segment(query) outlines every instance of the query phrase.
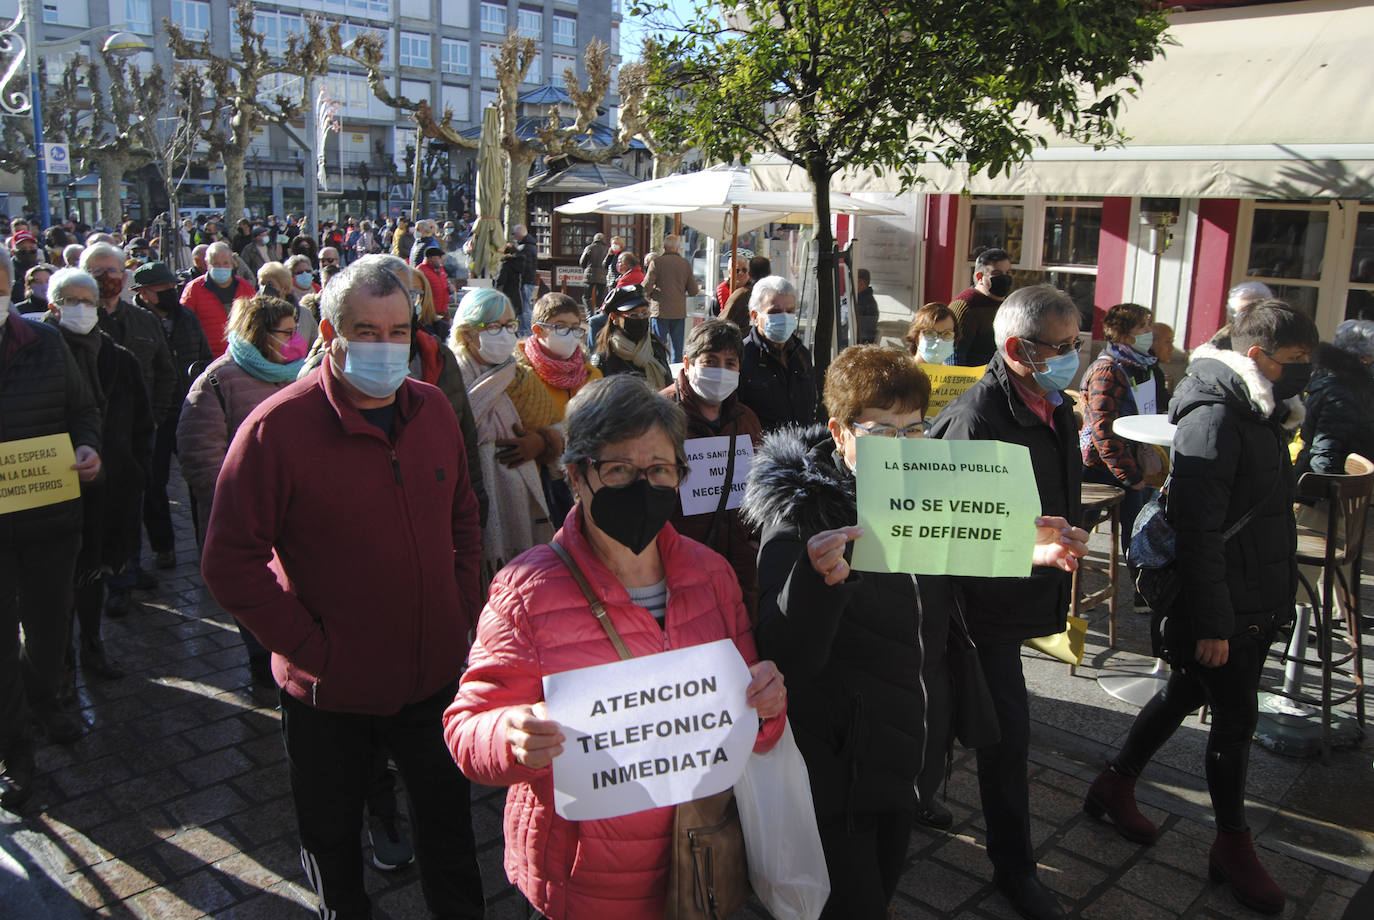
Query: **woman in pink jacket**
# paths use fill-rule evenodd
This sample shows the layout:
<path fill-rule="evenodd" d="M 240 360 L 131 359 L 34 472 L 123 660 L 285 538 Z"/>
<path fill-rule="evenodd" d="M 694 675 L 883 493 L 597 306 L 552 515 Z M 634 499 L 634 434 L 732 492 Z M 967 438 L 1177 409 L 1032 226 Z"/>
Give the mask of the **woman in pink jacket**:
<path fill-rule="evenodd" d="M 445 737 L 458 765 L 475 783 L 510 786 L 505 809 L 505 871 L 539 913 L 554 919 L 658 920 L 664 913 L 674 809 L 665 806 L 606 820 L 568 821 L 555 814 L 552 763 L 566 743 L 557 723 L 546 718 L 542 676 L 618 660 L 618 655 L 568 569 L 548 545 L 540 545 L 515 558 L 493 581 L 458 695 L 445 714 Z M 569 404 L 563 460 L 577 504 L 555 537 L 584 573 L 630 652 L 637 657 L 730 637 L 751 669 L 748 701 L 762 720 L 755 751 L 771 750 L 782 730 L 787 697 L 781 676 L 772 662 L 759 662 L 736 576 L 723 557 L 678 534 L 667 522 L 678 503 L 676 490 L 685 472 L 683 411 L 633 374 L 589 382 Z"/>

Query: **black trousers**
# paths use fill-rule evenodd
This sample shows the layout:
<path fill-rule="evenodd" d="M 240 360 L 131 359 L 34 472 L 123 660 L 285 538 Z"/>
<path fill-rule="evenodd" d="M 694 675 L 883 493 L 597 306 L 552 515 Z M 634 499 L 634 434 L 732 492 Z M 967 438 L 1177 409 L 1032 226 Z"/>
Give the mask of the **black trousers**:
<path fill-rule="evenodd" d="M 152 460 L 151 480 L 145 489 L 143 500 L 143 520 L 150 546 L 154 552 L 164 552 L 174 549 L 174 533 L 167 491 L 170 474 L 171 458 L 176 449 L 176 431 L 180 410 L 178 404 L 158 426 L 154 441 Z"/>
<path fill-rule="evenodd" d="M 57 540 L 0 548 L 0 754 L 26 739 L 30 704 L 39 710 L 55 708 L 71 627 L 74 571 L 81 540 L 80 534 L 74 533 Z M 21 625 L 25 636 L 19 640 Z"/>
<path fill-rule="evenodd" d="M 470 786 L 453 761 L 442 737 L 442 713 L 456 692 L 456 681 L 429 698 L 407 706 L 391 716 L 331 712 L 311 708 L 283 692 L 281 696 L 283 728 L 305 872 L 323 907 L 339 920 L 370 917 L 370 902 L 363 885 L 361 840 L 363 804 L 374 775 L 377 749 L 389 751 L 405 781 L 423 892 L 432 915 L 442 920 L 483 917 L 484 903 L 470 816 Z"/>
<path fill-rule="evenodd" d="M 889 813 L 855 815 L 852 828 L 844 816 L 817 821 L 831 883 L 831 892 L 821 916 L 822 920 L 885 920 L 890 902 L 901 878 L 914 820 L 913 813 L 898 810 Z"/>
<path fill-rule="evenodd" d="M 1142 710 L 1131 728 L 1125 745 L 1113 764 L 1117 771 L 1129 777 L 1138 776 L 1158 749 L 1175 733 L 1183 719 L 1206 703 L 1210 707 L 1211 723 L 1205 758 L 1205 770 L 1217 824 L 1221 830 L 1234 832 L 1245 831 L 1244 799 L 1250 744 L 1258 719 L 1258 684 L 1273 635 L 1267 630 L 1255 629 L 1230 639 L 1228 663 L 1212 669 L 1192 661 L 1173 666 L 1168 683 Z"/>
<path fill-rule="evenodd" d="M 978 646 L 980 659 L 999 720 L 1001 739 L 997 744 L 978 749 L 976 756 L 981 803 L 987 830 L 987 852 L 996 873 L 1003 876 L 1034 873 L 1036 866 L 1030 838 L 1029 813 L 1028 754 L 1030 729 L 1028 700 L 1023 675 L 1019 641 L 985 642 Z"/>

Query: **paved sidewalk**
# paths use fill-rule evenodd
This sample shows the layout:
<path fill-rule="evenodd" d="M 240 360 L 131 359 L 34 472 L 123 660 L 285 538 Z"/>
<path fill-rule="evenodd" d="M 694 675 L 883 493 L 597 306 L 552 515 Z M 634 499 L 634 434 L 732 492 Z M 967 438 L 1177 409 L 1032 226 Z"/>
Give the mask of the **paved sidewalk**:
<path fill-rule="evenodd" d="M 245 657 L 232 621 L 213 604 L 199 578 L 183 487 L 175 483 L 180 566 L 161 576 L 158 590 L 136 594 L 144 607 L 107 626 L 107 644 L 129 677 L 81 686 L 81 713 L 91 731 L 73 747 L 46 746 L 39 753 L 40 782 L 23 818 L 0 812 L 0 918 L 134 917 L 164 920 L 314 917 L 301 871 L 277 713 L 249 696 Z M 1105 648 L 1105 607 L 1093 611 L 1087 658 L 1074 677 L 1064 665 L 1030 652 L 1023 658 L 1033 699 L 1032 828 L 1044 879 L 1075 917 L 1097 920 L 1254 917 L 1206 878 L 1207 849 L 1213 836 L 1201 767 L 1207 728 L 1191 718 L 1142 779 L 1139 793 L 1145 812 L 1165 829 L 1154 847 L 1132 845 L 1081 812 L 1082 795 L 1105 755 L 1124 738 L 1135 710 L 1106 696 L 1094 682 L 1100 670 L 1146 663 L 1145 618 L 1124 609 L 1118 652 Z M 1281 758 L 1256 746 L 1251 771 L 1252 823 L 1265 862 L 1290 897 L 1283 916 L 1338 920 L 1374 865 L 1374 747 L 1367 742 L 1357 751 L 1337 752 L 1331 765 Z M 892 915 L 899 918 L 1014 918 L 990 885 L 972 756 L 959 749 L 948 784 L 948 801 L 957 818 L 952 834 L 916 831 Z M 501 789 L 477 789 L 474 822 L 492 919 L 522 919 L 521 901 L 501 872 Z M 414 867 L 385 875 L 368 867 L 365 876 L 378 920 L 427 917 Z"/>

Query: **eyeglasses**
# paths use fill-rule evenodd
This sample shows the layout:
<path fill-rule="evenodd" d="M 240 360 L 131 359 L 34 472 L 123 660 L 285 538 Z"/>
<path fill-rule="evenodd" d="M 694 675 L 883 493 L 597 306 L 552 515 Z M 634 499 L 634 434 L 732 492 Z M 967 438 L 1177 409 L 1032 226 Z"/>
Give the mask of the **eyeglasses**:
<path fill-rule="evenodd" d="M 492 323 L 482 323 L 476 324 L 483 334 L 494 336 L 504 332 L 513 334 L 517 334 L 519 330 L 519 324 L 517 320 L 502 324 Z"/>
<path fill-rule="evenodd" d="M 64 298 L 52 301 L 52 304 L 60 309 L 70 307 L 75 307 L 82 306 L 91 307 L 95 306 L 95 301 L 82 299 L 68 298 Z"/>
<path fill-rule="evenodd" d="M 644 305 L 633 309 L 629 311 L 618 311 L 616 315 L 625 318 L 645 319 L 649 318 L 650 312 L 648 306 Z"/>
<path fill-rule="evenodd" d="M 613 459 L 601 460 L 588 458 L 586 462 L 595 470 L 602 483 L 609 488 L 626 488 L 643 476 L 652 487 L 664 489 L 676 489 L 689 470 L 684 463 L 664 463 L 654 464 L 647 467 L 639 467 L 626 461 Z"/>
<path fill-rule="evenodd" d="M 289 339 L 296 334 L 297 330 L 294 326 L 293 328 L 284 330 L 280 329 L 273 329 L 269 330 L 270 334 L 274 336 L 280 337 L 285 339 Z"/>
<path fill-rule="evenodd" d="M 857 422 L 851 422 L 850 427 L 863 434 L 858 435 L 887 438 L 924 438 L 924 422 L 917 422 L 905 427 L 900 428 L 881 423 L 876 423 L 867 426 Z"/>
<path fill-rule="evenodd" d="M 557 324 L 537 322 L 535 325 L 546 330 L 559 337 L 566 338 L 585 334 L 585 327 L 581 326 L 569 326 L 561 324 Z"/>
<path fill-rule="evenodd" d="M 1072 339 L 1066 342 L 1057 345 L 1041 341 L 1032 337 L 1026 336 L 1020 336 L 1022 340 L 1030 342 L 1038 346 L 1053 350 L 1055 354 L 1061 356 L 1066 355 L 1071 352 L 1076 352 L 1080 350 L 1082 346 L 1082 340 L 1076 336 Z"/>
<path fill-rule="evenodd" d="M 92 268 L 87 271 L 94 277 L 99 278 L 124 273 L 125 269 L 121 267 L 113 266 L 99 268 Z"/>
<path fill-rule="evenodd" d="M 953 330 L 947 331 L 923 330 L 920 334 L 922 338 L 945 341 L 953 341 L 955 338 L 955 333 Z"/>
<path fill-rule="evenodd" d="M 321 263 L 326 265 L 331 264 L 338 264 L 338 259 L 334 258 L 325 257 L 320 259 Z"/>

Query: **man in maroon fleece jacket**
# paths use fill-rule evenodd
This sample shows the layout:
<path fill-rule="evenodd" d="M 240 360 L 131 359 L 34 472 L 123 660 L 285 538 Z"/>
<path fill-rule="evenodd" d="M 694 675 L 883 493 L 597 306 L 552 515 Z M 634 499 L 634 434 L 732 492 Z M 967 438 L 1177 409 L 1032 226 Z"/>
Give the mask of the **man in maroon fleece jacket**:
<path fill-rule="evenodd" d="M 478 505 L 470 486 L 458 421 L 440 389 L 407 377 L 412 308 L 406 285 L 378 255 L 351 264 L 323 293 L 321 330 L 328 358 L 314 373 L 263 402 L 242 424 L 228 452 L 216 488 L 203 557 L 204 578 L 219 603 L 238 618 L 272 653 L 273 674 L 281 689 L 282 721 L 306 873 L 320 900 L 321 916 L 370 917 L 370 903 L 362 882 L 360 833 L 364 798 L 379 747 L 394 759 L 410 793 L 424 897 L 436 918 L 482 917 L 483 901 L 469 811 L 469 786 L 443 745 L 441 717 L 464 666 L 469 630 L 480 610 Z"/>

